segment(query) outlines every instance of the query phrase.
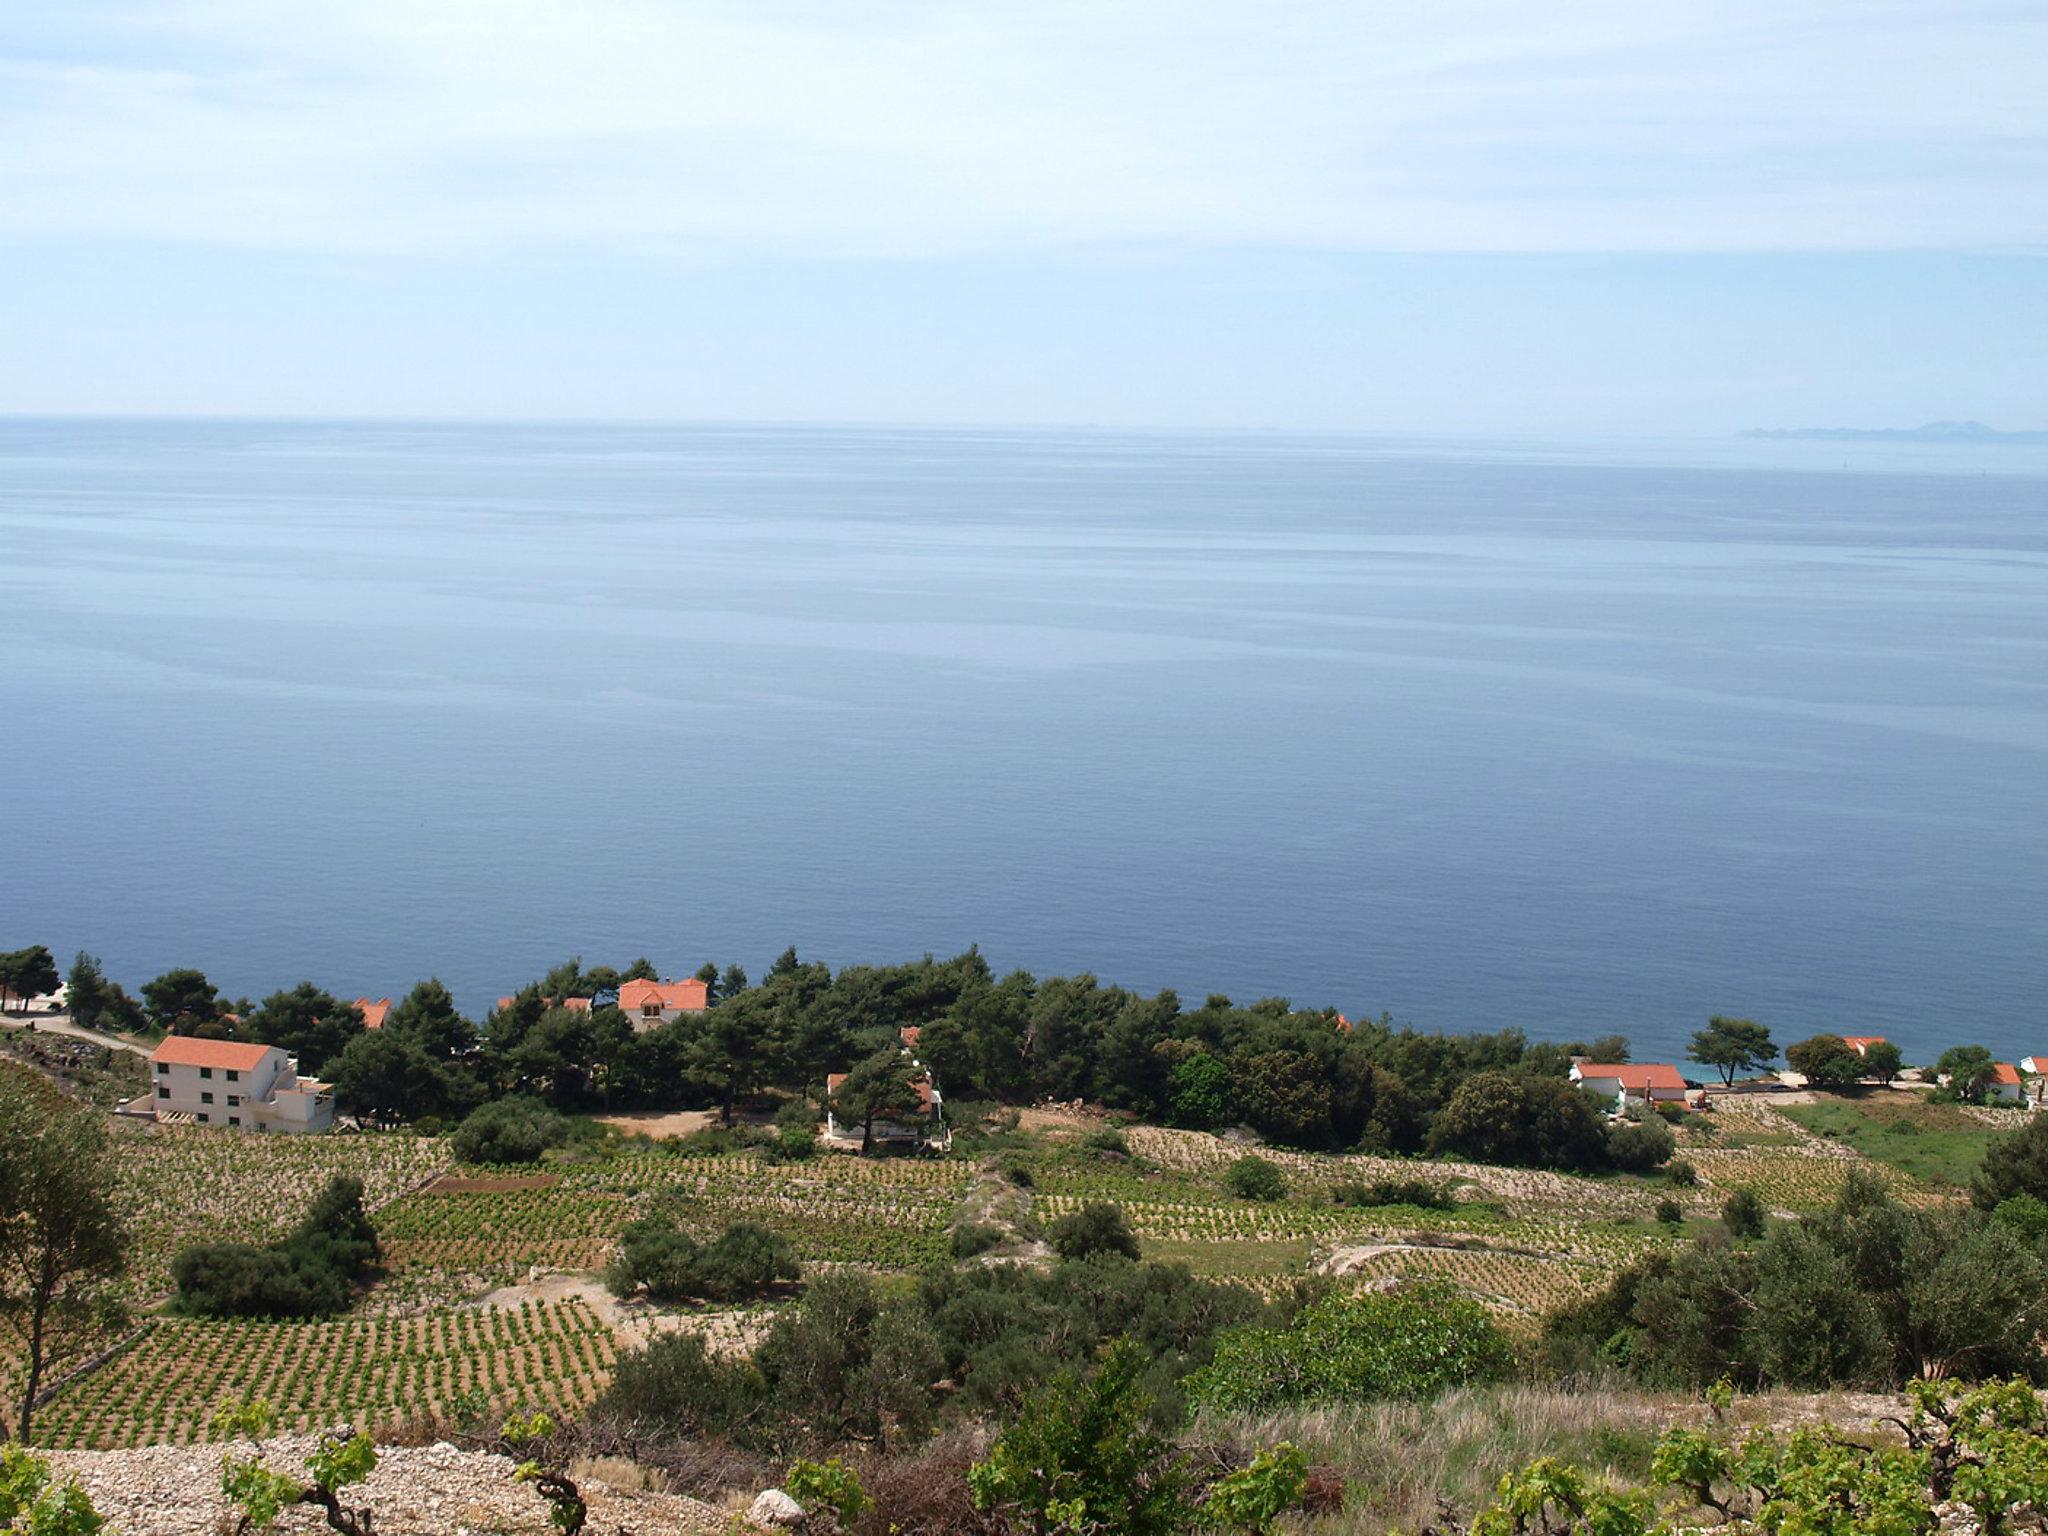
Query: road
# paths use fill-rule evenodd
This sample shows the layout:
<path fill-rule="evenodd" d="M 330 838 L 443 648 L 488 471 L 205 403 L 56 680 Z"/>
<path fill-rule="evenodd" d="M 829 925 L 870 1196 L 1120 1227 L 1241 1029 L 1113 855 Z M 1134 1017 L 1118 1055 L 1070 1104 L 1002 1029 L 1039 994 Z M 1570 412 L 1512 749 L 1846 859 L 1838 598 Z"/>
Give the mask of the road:
<path fill-rule="evenodd" d="M 9 1030 L 18 1030 L 32 1025 L 37 1031 L 70 1037 L 105 1047 L 125 1050 L 146 1058 L 152 1053 L 150 1048 L 113 1035 L 94 1031 L 73 1024 L 66 1015 L 58 1014 L 32 1014 L 25 1016 L 10 1014 L 0 1021 Z"/>

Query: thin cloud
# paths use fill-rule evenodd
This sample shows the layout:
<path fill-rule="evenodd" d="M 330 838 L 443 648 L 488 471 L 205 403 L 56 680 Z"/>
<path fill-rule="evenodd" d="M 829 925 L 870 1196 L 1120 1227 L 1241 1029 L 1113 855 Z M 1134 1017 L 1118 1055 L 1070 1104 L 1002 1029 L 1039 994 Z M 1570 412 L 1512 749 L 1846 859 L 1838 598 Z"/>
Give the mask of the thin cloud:
<path fill-rule="evenodd" d="M 2033 3 L 1583 3 L 1563 9 L 1494 0 L 1233 6 L 1192 3 L 660 4 L 647 0 L 386 0 L 107 4 L 83 0 L 0 31 L 0 237 L 157 241 L 355 255 L 449 255 L 558 249 L 661 249 L 692 257 L 921 257 L 1135 247 L 1489 251 L 1975 248 L 2034 245 L 2048 237 L 2048 11 Z"/>

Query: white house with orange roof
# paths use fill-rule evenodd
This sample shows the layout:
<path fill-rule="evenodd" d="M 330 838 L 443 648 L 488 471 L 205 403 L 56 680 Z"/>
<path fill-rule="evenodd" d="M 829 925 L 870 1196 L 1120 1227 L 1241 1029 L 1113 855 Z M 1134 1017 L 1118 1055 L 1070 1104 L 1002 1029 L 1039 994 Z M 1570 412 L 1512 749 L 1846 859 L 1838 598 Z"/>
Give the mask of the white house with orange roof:
<path fill-rule="evenodd" d="M 1877 1036 L 1845 1035 L 1840 1037 L 1846 1045 L 1860 1057 L 1866 1057 L 1871 1047 L 1875 1045 L 1889 1043 L 1886 1037 Z"/>
<path fill-rule="evenodd" d="M 1631 1104 L 1686 1103 L 1689 1085 L 1674 1065 L 1661 1063 L 1595 1063 L 1588 1061 L 1575 1061 L 1568 1072 L 1571 1081 L 1590 1092 L 1614 1099 L 1616 1111 L 1626 1110 Z"/>
<path fill-rule="evenodd" d="M 1993 1064 L 1992 1077 L 1985 1090 L 1985 1103 L 1990 1104 L 2022 1105 L 2027 1102 L 2025 1086 L 2018 1068 L 2013 1063 L 1997 1062 Z"/>
<path fill-rule="evenodd" d="M 276 1046 L 173 1035 L 162 1041 L 151 1055 L 154 1113 L 160 1119 L 189 1116 L 196 1124 L 303 1134 L 329 1131 L 334 1122 L 334 1097 L 329 1085 L 299 1075 L 296 1060 Z"/>
<path fill-rule="evenodd" d="M 709 1007 L 709 985 L 701 979 L 691 978 L 683 981 L 638 979 L 626 981 L 620 985 L 618 1006 L 631 1021 L 637 1033 L 651 1030 L 685 1015 L 706 1012 Z"/>

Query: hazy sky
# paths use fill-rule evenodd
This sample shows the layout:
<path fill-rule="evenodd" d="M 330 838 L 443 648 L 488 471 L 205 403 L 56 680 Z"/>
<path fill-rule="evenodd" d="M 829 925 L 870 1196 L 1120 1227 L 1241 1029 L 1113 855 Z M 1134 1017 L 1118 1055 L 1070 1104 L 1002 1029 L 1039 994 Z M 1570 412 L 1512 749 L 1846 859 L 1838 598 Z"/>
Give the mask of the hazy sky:
<path fill-rule="evenodd" d="M 1750 424 L 1905 423 L 1949 415 L 2048 427 L 2048 6 L 2037 0 L 1570 0 L 1213 4 L 1200 0 L 829 0 L 72 0 L 0 10 L 0 410 L 606 416 L 1183 424 L 1412 430 L 1723 431 Z"/>

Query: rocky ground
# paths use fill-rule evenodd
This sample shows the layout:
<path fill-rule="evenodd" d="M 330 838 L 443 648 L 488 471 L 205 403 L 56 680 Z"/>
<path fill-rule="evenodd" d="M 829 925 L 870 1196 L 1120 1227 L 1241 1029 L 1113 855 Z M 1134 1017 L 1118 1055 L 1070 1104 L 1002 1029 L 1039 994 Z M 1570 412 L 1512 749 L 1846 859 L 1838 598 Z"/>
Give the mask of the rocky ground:
<path fill-rule="evenodd" d="M 370 1508 L 378 1536 L 537 1536 L 553 1531 L 548 1506 L 531 1485 L 515 1481 L 510 1459 L 441 1445 L 383 1448 L 371 1478 L 344 1491 L 343 1504 Z M 221 1445 L 49 1454 L 54 1471 L 77 1479 L 118 1536 L 211 1536 L 234 1529 L 234 1518 L 220 1492 Z M 618 1489 L 586 1476 L 578 1484 L 590 1507 L 589 1536 L 708 1536 L 733 1530 L 731 1514 L 680 1495 Z M 265 1462 L 279 1472 L 302 1476 L 309 1437 L 280 1437 L 266 1443 Z M 327 1529 L 316 1505 L 288 1510 L 275 1529 L 300 1536 Z"/>

